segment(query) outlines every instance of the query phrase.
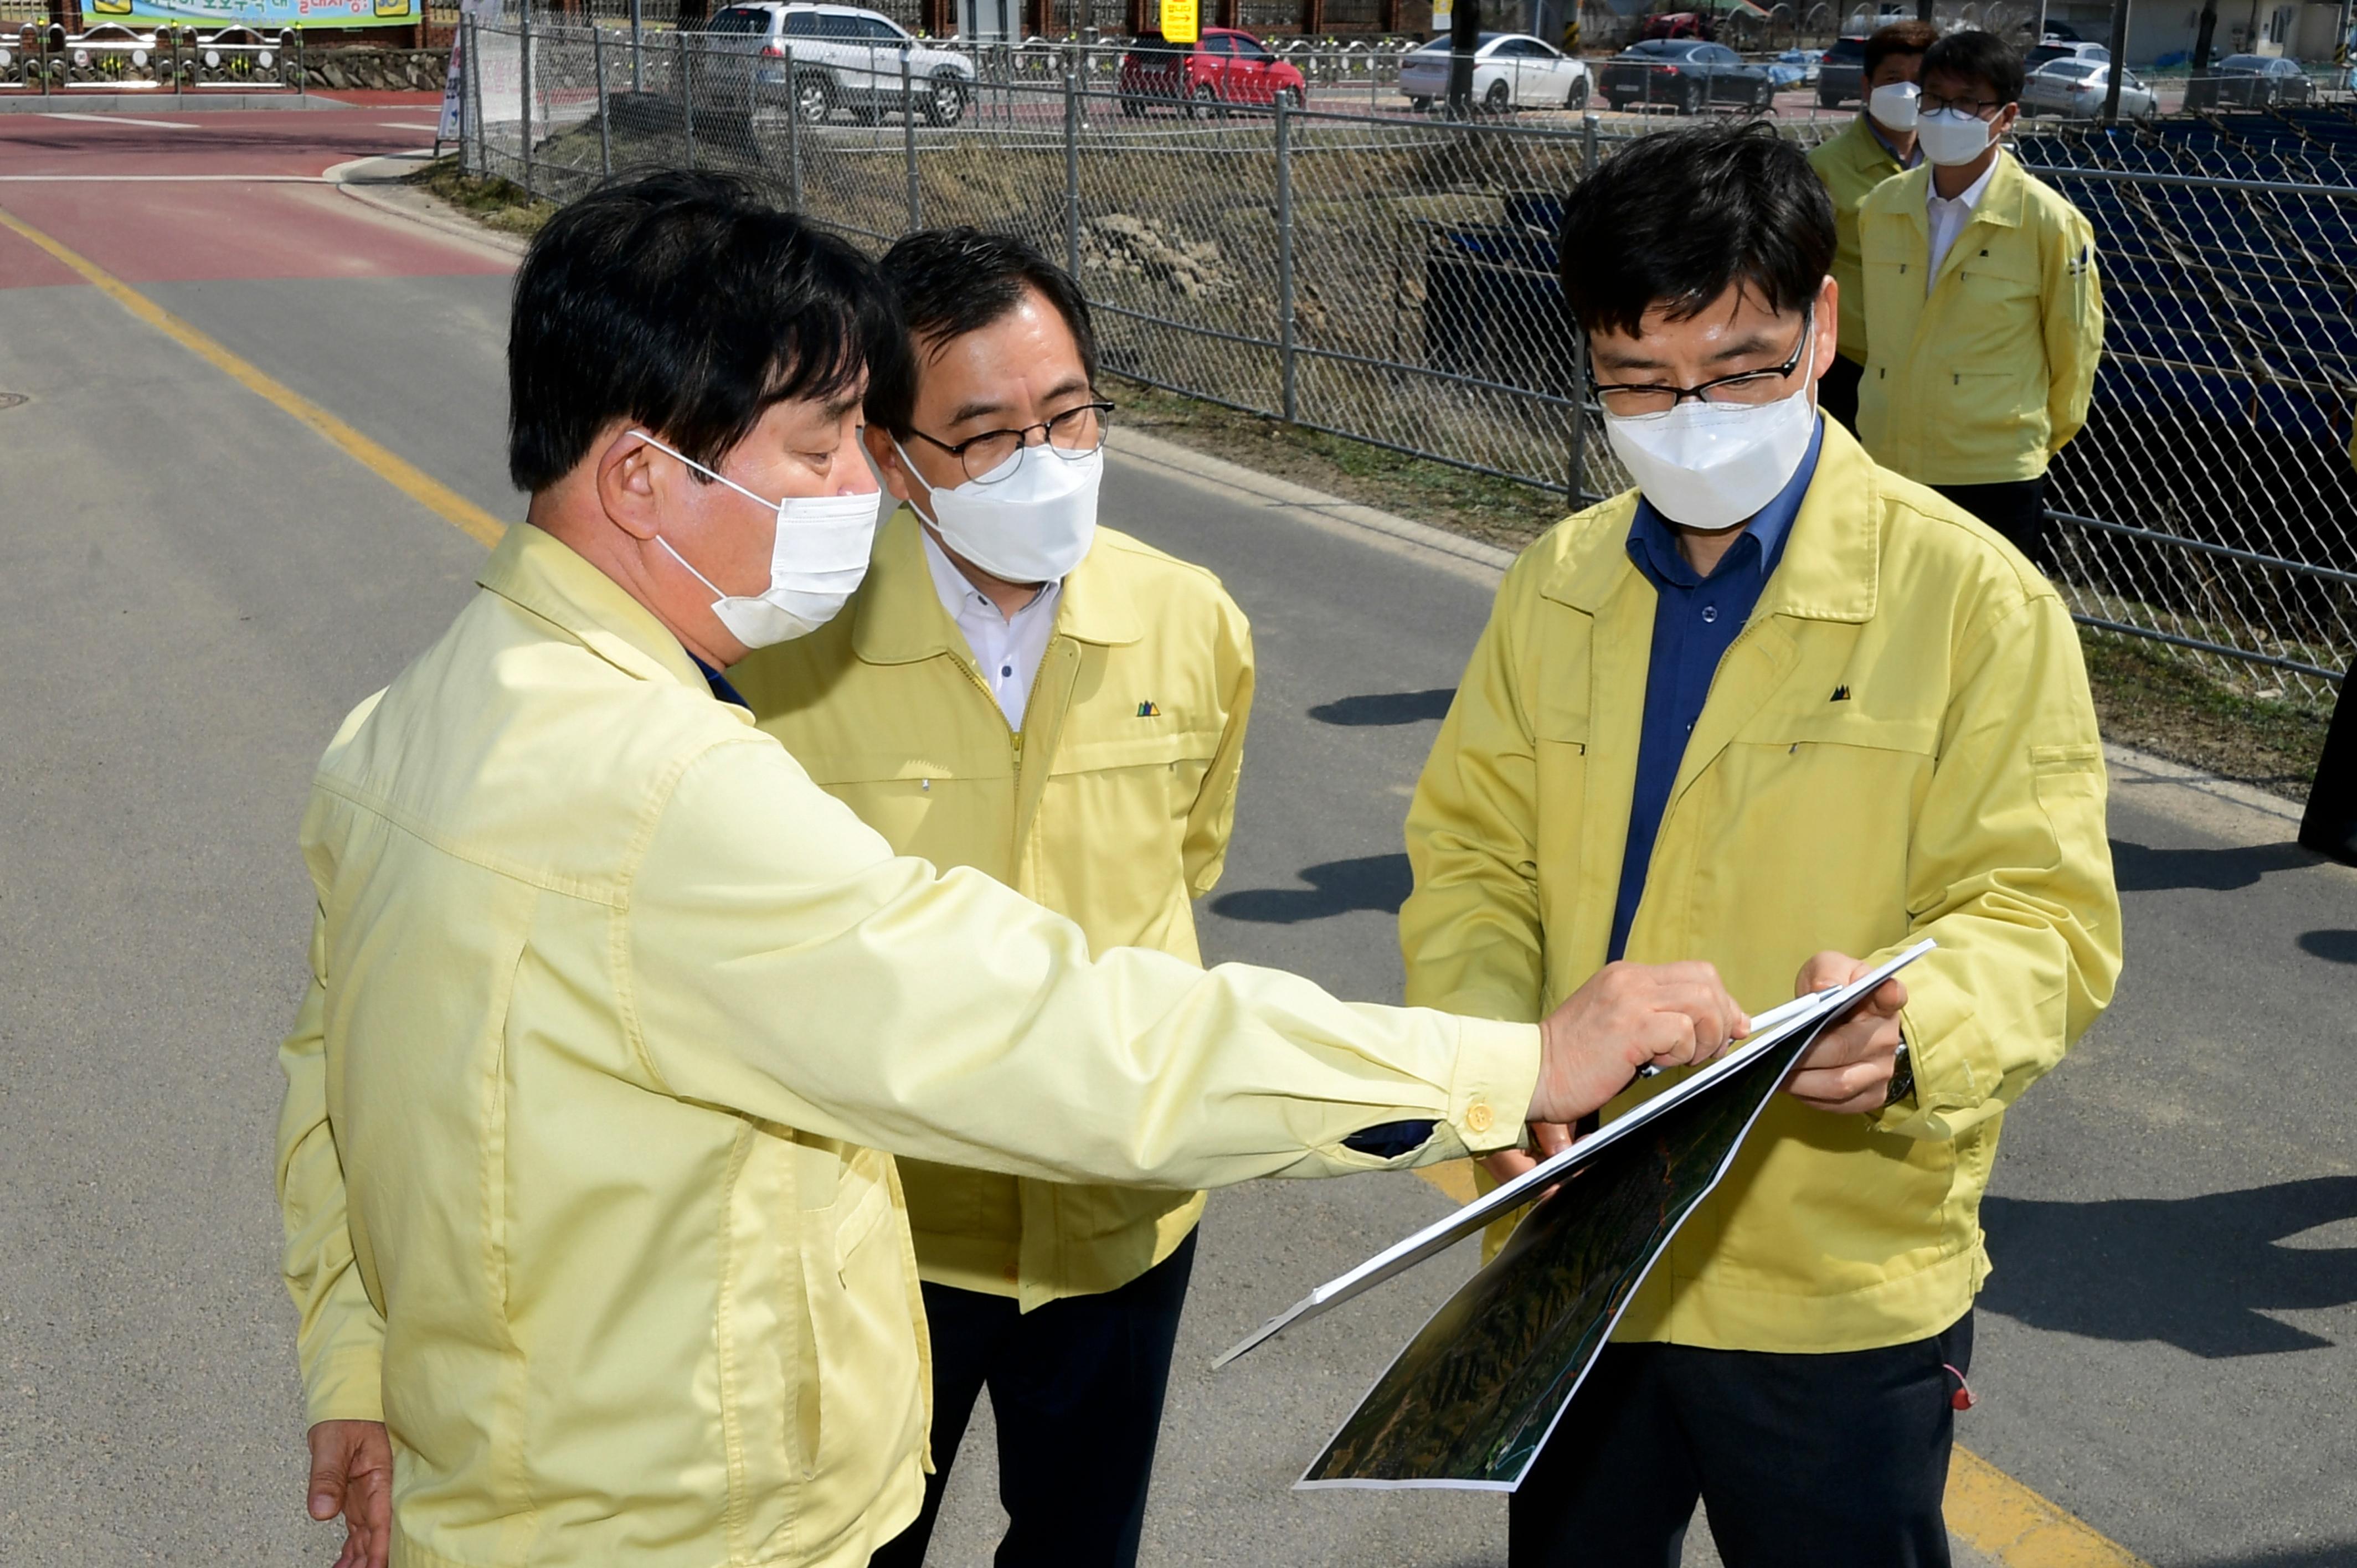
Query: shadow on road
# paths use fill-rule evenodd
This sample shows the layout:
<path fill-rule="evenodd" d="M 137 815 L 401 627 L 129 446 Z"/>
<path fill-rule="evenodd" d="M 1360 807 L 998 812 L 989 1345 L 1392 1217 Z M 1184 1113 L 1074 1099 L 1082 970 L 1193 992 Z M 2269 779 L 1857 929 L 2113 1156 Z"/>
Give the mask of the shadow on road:
<path fill-rule="evenodd" d="M 2131 842 L 2114 840 L 2111 844 L 2117 885 L 2121 892 L 2197 890 L 2230 891 L 2255 885 L 2266 873 L 2319 864 L 2322 858 L 2290 842 L 2257 846 L 2212 849 L 2155 849 Z"/>
<path fill-rule="evenodd" d="M 1409 865 L 1404 853 L 1330 862 L 1304 868 L 1297 875 L 1310 886 L 1306 889 L 1248 889 L 1222 895 L 1211 904 L 1211 912 L 1232 919 L 1259 923 L 1293 924 L 1360 910 L 1396 913 L 1413 886 Z"/>
<path fill-rule="evenodd" d="M 1415 692 L 1363 694 L 1341 699 L 1308 709 L 1308 716 L 1320 723 L 1349 727 L 1399 725 L 1444 719 L 1455 694 L 1455 688 Z"/>
<path fill-rule="evenodd" d="M 2298 946 L 2310 956 L 2342 964 L 2357 964 L 2357 929 L 2326 929 L 2307 932 L 2298 939 Z"/>
<path fill-rule="evenodd" d="M 2262 1315 L 2268 1310 L 2318 1309 L 2357 1303 L 2357 1247 L 2286 1247 L 2283 1239 L 2357 1215 L 2357 1176 L 2332 1176 L 2183 1199 L 2127 1199 L 2075 1204 L 1992 1197 L 1983 1203 L 1982 1219 L 1996 1269 L 1979 1305 L 2038 1328 L 2116 1341 L 2158 1340 L 2212 1359 L 2312 1348 L 2332 1343 Z"/>
<path fill-rule="evenodd" d="M 2349 1564 L 2357 1563 L 2357 1539 L 2318 1546 L 2280 1549 L 2265 1549 L 2247 1554 L 2205 1558 L 2187 1564 L 2185 1568 L 2348 1568 Z"/>

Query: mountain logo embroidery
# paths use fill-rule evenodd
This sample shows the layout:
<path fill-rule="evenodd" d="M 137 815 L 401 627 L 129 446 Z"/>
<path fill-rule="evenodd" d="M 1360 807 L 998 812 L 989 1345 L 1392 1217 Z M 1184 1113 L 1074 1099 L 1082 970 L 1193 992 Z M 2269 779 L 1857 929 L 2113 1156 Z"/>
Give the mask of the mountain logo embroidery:
<path fill-rule="evenodd" d="M 1830 701 L 1835 702 L 1845 702 L 1851 700 L 1851 693 L 1849 686 L 1846 684 L 1836 685 Z"/>
<path fill-rule="evenodd" d="M 1155 702 L 1148 700 L 1139 702 L 1136 711 L 1136 716 L 1143 718 L 1159 717 L 1162 712 Z"/>

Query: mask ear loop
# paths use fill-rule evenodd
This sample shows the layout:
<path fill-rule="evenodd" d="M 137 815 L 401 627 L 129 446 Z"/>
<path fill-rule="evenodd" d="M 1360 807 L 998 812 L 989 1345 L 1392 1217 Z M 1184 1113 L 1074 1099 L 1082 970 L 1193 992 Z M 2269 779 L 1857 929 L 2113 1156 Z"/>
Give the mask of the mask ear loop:
<path fill-rule="evenodd" d="M 785 501 L 770 502 L 734 481 L 673 449 L 643 430 L 633 428 L 624 434 L 636 436 L 647 445 L 716 481 L 723 484 L 773 511 L 773 526 L 781 537 L 785 523 Z M 660 532 L 655 542 L 708 591 L 715 596 L 716 603 L 746 596 L 727 594 L 699 571 Z"/>

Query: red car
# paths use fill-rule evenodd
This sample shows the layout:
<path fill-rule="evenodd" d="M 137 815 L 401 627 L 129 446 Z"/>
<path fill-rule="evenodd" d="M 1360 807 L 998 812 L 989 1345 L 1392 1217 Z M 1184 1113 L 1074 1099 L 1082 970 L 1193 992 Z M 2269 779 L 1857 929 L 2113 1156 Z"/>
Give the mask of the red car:
<path fill-rule="evenodd" d="M 1194 45 L 1173 43 L 1154 33 L 1134 38 L 1120 64 L 1118 84 L 1124 114 L 1136 117 L 1156 102 L 1172 105 L 1189 115 L 1218 113 L 1229 105 L 1273 106 L 1281 97 L 1294 110 L 1304 106 L 1305 81 L 1297 68 L 1274 56 L 1256 38 L 1237 29 L 1205 28 Z"/>

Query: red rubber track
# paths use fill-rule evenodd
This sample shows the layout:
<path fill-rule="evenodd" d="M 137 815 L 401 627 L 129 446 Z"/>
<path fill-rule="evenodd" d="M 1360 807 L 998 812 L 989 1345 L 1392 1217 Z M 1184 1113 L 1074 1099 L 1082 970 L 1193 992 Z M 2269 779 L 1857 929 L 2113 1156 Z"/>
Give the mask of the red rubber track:
<path fill-rule="evenodd" d="M 78 120 L 28 113 L 0 115 L 0 206 L 126 282 L 496 274 L 508 269 L 496 257 L 382 219 L 325 184 L 272 183 L 266 177 L 314 177 L 352 159 L 423 147 L 432 142 L 433 104 L 404 102 L 323 111 L 156 113 L 99 116 Z M 15 233 L 0 229 L 0 288 L 80 285 L 79 276 Z"/>

